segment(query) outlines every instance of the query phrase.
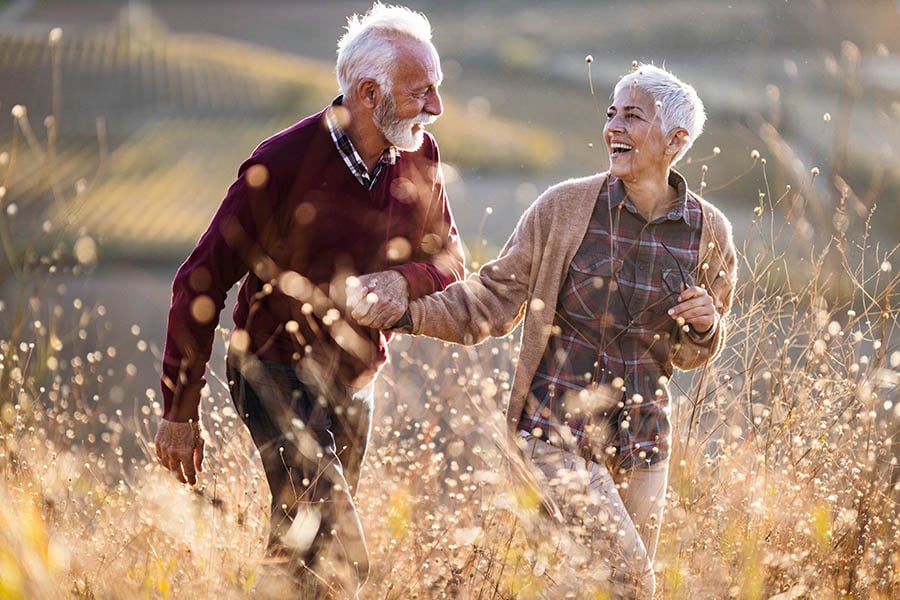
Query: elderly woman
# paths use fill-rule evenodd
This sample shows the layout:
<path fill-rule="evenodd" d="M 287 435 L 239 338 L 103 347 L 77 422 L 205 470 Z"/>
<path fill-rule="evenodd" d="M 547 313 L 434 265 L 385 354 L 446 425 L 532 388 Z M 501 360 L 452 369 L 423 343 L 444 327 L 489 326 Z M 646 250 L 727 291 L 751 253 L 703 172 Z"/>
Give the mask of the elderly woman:
<path fill-rule="evenodd" d="M 671 434 L 668 383 L 674 368 L 692 369 L 705 364 L 719 353 L 725 336 L 724 316 L 730 308 L 735 280 L 735 256 L 730 223 L 718 209 L 688 190 L 685 179 L 672 168 L 701 133 L 705 120 L 704 106 L 692 87 L 665 70 L 641 64 L 617 82 L 603 131 L 610 159 L 610 171 L 553 185 L 526 211 L 498 258 L 465 280 L 412 303 L 394 329 L 464 344 L 506 335 L 523 319 L 522 340 L 507 411 L 508 424 L 527 454 L 544 474 L 565 514 L 589 531 L 594 553 L 607 555 L 613 582 L 619 582 L 626 596 L 651 597 L 655 586 L 652 566 L 664 504 Z M 378 304 L 392 300 L 379 297 L 377 303 L 357 303 L 353 314 L 362 323 L 381 327 Z"/>

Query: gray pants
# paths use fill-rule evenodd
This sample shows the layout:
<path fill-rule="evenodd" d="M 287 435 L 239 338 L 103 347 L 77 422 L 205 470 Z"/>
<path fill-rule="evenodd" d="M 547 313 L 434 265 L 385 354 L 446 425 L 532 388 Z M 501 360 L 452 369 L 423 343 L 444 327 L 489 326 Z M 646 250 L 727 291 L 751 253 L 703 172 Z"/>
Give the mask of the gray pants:
<path fill-rule="evenodd" d="M 667 463 L 644 469 L 635 469 L 626 480 L 616 481 L 605 466 L 549 444 L 528 434 L 522 434 L 525 439 L 524 453 L 542 473 L 544 481 L 562 514 L 588 552 L 592 571 L 608 579 L 611 590 L 617 598 L 652 598 L 655 591 L 655 578 L 652 567 L 663 509 L 667 475 Z"/>
<path fill-rule="evenodd" d="M 357 390 L 283 364 L 261 361 L 252 357 L 239 359 L 230 356 L 227 373 L 234 404 L 260 453 L 272 497 L 269 548 L 271 554 L 286 560 L 302 579 L 321 591 L 316 596 L 354 597 L 368 576 L 369 562 L 363 531 L 353 500 L 370 433 L 374 396 L 374 383 Z"/>

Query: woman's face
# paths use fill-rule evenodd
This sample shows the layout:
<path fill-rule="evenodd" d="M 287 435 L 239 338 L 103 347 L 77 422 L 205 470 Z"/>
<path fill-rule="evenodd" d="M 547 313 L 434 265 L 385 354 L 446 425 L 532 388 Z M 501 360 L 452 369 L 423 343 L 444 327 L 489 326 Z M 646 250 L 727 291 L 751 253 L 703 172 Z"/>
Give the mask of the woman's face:
<path fill-rule="evenodd" d="M 626 181 L 638 181 L 652 177 L 667 176 L 669 167 L 674 156 L 668 139 L 663 133 L 657 109 L 651 95 L 634 85 L 627 85 L 616 94 L 607 114 L 608 118 L 603 131 L 610 159 L 610 173 Z"/>

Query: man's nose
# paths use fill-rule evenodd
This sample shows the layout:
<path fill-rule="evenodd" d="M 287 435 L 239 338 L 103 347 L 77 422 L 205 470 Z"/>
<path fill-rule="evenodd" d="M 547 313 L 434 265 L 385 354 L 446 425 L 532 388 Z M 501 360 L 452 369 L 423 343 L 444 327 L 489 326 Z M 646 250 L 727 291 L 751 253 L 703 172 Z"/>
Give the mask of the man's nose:
<path fill-rule="evenodd" d="M 424 108 L 424 111 L 436 117 L 441 115 L 443 111 L 442 100 L 437 89 L 433 89 L 428 94 Z"/>

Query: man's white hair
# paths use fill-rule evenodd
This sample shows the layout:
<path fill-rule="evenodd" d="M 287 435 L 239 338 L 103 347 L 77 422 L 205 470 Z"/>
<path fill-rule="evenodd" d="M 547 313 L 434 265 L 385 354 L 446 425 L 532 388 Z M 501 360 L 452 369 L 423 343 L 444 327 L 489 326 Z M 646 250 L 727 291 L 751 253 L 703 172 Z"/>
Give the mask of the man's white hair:
<path fill-rule="evenodd" d="M 369 78 L 375 80 L 385 93 L 390 93 L 392 88 L 392 76 L 397 50 L 396 40 L 403 38 L 430 43 L 432 35 L 431 25 L 426 16 L 401 6 L 385 5 L 377 1 L 365 15 L 352 15 L 347 19 L 346 33 L 338 40 L 336 71 L 338 83 L 342 94 L 348 97 L 353 96 L 355 86 L 360 80 Z"/>
<path fill-rule="evenodd" d="M 629 73 L 621 77 L 614 89 L 613 96 L 626 86 L 633 85 L 649 94 L 657 106 L 660 125 L 663 134 L 667 134 L 676 128 L 684 128 L 690 137 L 673 159 L 672 165 L 678 162 L 687 152 L 702 132 L 706 119 L 704 105 L 693 87 L 666 70 L 649 64 L 640 63 Z"/>

